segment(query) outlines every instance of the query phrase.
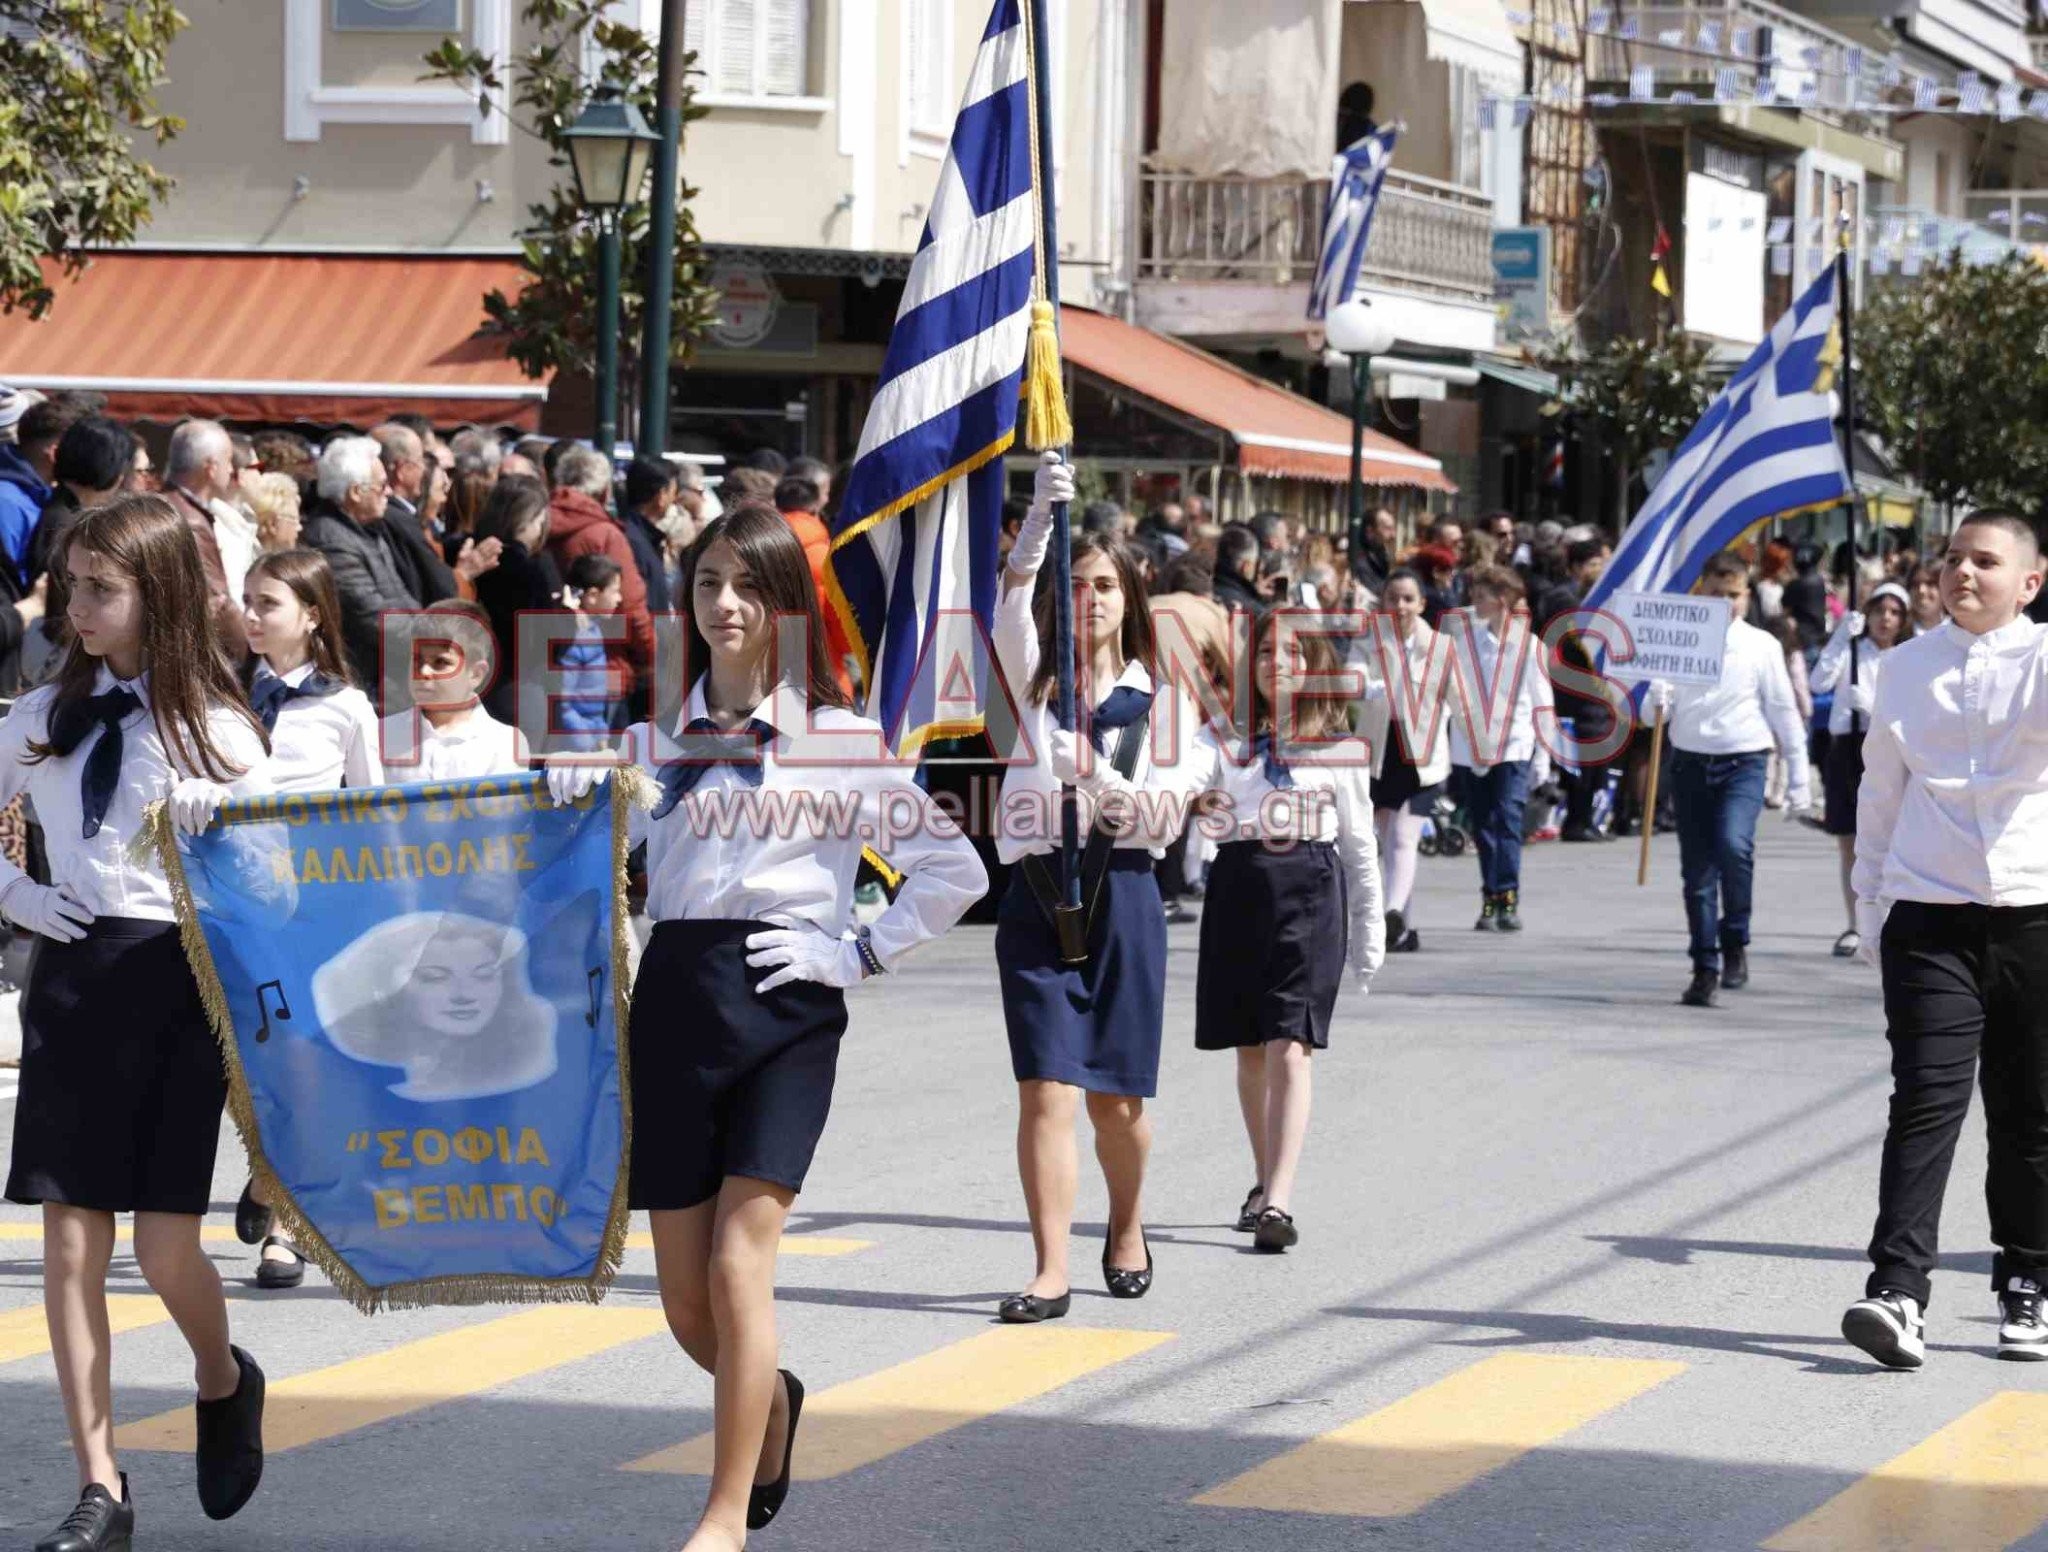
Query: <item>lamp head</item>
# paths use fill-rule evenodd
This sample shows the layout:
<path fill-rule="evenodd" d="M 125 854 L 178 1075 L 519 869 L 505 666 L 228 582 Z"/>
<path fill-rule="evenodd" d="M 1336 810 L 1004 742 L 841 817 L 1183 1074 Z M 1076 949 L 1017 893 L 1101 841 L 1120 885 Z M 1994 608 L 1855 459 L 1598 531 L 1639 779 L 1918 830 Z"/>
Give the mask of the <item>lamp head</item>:
<path fill-rule="evenodd" d="M 587 210 L 613 212 L 640 199 L 653 147 L 658 139 L 636 106 L 624 100 L 616 86 L 598 87 L 573 124 L 564 130 L 579 200 Z"/>
<path fill-rule="evenodd" d="M 1324 321 L 1325 338 L 1331 348 L 1350 356 L 1371 356 L 1384 354 L 1392 348 L 1396 340 L 1394 329 L 1382 313 L 1366 302 L 1354 299 L 1341 303 L 1330 309 Z"/>

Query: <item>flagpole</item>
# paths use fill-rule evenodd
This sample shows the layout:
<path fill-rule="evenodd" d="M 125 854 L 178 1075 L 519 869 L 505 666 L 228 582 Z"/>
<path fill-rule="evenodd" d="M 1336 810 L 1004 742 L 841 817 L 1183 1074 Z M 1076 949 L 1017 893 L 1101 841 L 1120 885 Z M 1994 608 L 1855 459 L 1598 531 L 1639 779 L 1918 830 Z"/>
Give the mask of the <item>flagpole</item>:
<path fill-rule="evenodd" d="M 1852 353 L 1854 307 L 1851 293 L 1850 232 L 1845 215 L 1837 257 L 1837 303 L 1841 334 L 1841 359 L 1840 376 L 1842 404 L 1839 420 L 1843 460 L 1848 483 L 1848 561 L 1847 608 L 1852 615 L 1858 608 L 1860 559 L 1859 532 L 1860 502 L 1855 484 L 1853 445 L 1856 425 Z M 1859 644 L 1853 635 L 1849 643 L 1849 683 L 1853 689 L 1858 683 Z M 1852 709 L 1851 735 L 1860 737 L 1864 731 L 1860 713 Z"/>
<path fill-rule="evenodd" d="M 1056 201 L 1052 183 L 1054 166 L 1046 0 L 1027 0 L 1034 96 L 1035 162 L 1041 232 L 1041 282 L 1057 328 L 1059 289 Z M 1062 730 L 1076 729 L 1074 629 L 1069 504 L 1063 501 L 1053 503 L 1053 569 L 1057 724 Z M 1061 857 L 1062 903 L 1072 912 L 1081 906 L 1079 822 L 1075 788 L 1061 785 Z"/>

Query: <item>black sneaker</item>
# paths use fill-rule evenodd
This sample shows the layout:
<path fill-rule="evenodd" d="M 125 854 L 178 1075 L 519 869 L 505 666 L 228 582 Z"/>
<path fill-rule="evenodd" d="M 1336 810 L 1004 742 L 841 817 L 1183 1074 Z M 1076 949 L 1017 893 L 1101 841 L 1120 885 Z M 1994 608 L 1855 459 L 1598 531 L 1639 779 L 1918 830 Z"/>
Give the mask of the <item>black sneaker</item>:
<path fill-rule="evenodd" d="M 72 1512 L 58 1528 L 35 1544 L 35 1552 L 129 1552 L 136 1520 L 125 1474 L 121 1476 L 122 1497 L 117 1503 L 106 1488 L 96 1483 L 87 1487 Z"/>
<path fill-rule="evenodd" d="M 1745 946 L 1729 945 L 1723 948 L 1720 984 L 1723 989 L 1739 990 L 1748 984 L 1749 976 Z"/>
<path fill-rule="evenodd" d="M 197 1487 L 203 1510 L 213 1520 L 226 1520 L 238 1512 L 256 1492 L 263 1473 L 262 1424 L 266 1382 L 261 1368 L 239 1347 L 230 1348 L 242 1371 L 238 1389 L 226 1398 L 197 1401 Z"/>
<path fill-rule="evenodd" d="M 1911 1371 L 1923 1366 L 1925 1353 L 1923 1312 L 1917 1300 L 1896 1290 L 1884 1289 L 1851 1305 L 1841 1319 L 1843 1337 L 1885 1367 Z"/>
<path fill-rule="evenodd" d="M 1716 994 L 1721 980 L 1714 971 L 1696 970 L 1688 986 L 1681 996 L 1680 1002 L 1688 1007 L 1710 1008 L 1716 1006 Z"/>
<path fill-rule="evenodd" d="M 1499 908 L 1499 901 L 1495 896 L 1488 894 L 1483 897 L 1482 913 L 1475 923 L 1475 931 L 1497 931 Z"/>
<path fill-rule="evenodd" d="M 2006 1289 L 1998 1295 L 2001 1316 L 1998 1356 L 2002 1359 L 2033 1361 L 2048 1359 L 2048 1324 L 2043 1321 L 2043 1287 L 2034 1279 L 2016 1275 L 2008 1278 Z"/>
<path fill-rule="evenodd" d="M 1518 914 L 1518 891 L 1509 891 L 1501 896 L 1497 905 L 1495 929 L 1501 932 L 1518 932 L 1524 929 Z"/>

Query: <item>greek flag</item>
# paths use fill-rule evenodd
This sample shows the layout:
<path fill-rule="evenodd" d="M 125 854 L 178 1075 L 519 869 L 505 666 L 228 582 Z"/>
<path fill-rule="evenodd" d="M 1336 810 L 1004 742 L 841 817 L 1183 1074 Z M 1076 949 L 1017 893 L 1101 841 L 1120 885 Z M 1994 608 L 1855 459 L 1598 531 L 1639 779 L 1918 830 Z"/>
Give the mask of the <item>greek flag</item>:
<path fill-rule="evenodd" d="M 1030 54 L 1019 0 L 997 0 L 975 59 L 834 527 L 829 603 L 864 673 L 867 712 L 906 756 L 930 740 L 981 732 L 987 660 L 986 635 L 995 600 L 1005 453 L 1016 435 L 1039 237 L 1038 203 L 1034 193 Z"/>
<path fill-rule="evenodd" d="M 1840 358 L 1836 286 L 1840 267 L 1832 264 L 1783 316 L 1708 409 L 1674 456 L 1581 609 L 1598 609 L 1614 591 L 1687 593 L 1694 586 L 1706 561 L 1769 519 L 1841 505 L 1853 490 L 1836 435 L 1833 377 Z"/>
<path fill-rule="evenodd" d="M 1310 294 L 1308 316 L 1313 322 L 1323 319 L 1331 308 L 1353 297 L 1367 246 L 1372 219 L 1398 131 L 1392 126 L 1360 139 L 1334 158 L 1317 270 Z"/>

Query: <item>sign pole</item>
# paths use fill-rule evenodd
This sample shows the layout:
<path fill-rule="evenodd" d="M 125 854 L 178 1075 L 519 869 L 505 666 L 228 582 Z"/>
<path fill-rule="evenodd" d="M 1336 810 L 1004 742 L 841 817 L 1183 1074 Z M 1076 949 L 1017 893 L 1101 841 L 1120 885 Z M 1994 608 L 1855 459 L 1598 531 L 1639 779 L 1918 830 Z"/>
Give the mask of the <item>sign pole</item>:
<path fill-rule="evenodd" d="M 1664 728 L 1664 709 L 1659 705 L 1654 712 L 1647 785 L 1641 821 L 1641 838 L 1637 884 L 1640 888 L 1647 884 L 1652 836 L 1654 832 Z"/>

